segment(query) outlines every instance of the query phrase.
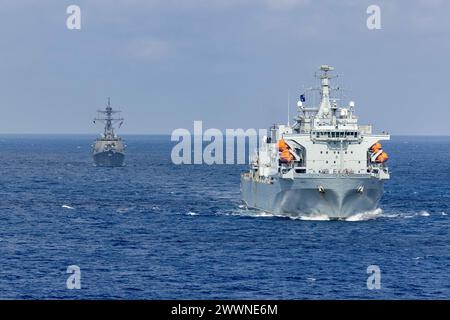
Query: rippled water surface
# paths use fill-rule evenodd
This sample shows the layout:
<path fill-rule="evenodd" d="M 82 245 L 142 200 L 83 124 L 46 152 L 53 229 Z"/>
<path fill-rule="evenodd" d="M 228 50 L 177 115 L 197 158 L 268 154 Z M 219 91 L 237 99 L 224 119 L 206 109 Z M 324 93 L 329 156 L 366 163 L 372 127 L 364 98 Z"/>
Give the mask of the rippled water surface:
<path fill-rule="evenodd" d="M 91 164 L 90 145 L 94 138 L 89 136 L 1 136 L 0 243 L 0 298 L 15 298 L 28 299 L 42 298 L 200 299 L 261 299 L 450 298 L 450 137 L 395 137 L 383 147 L 389 152 L 392 178 L 387 184 L 380 210 L 372 214 L 353 217 L 352 221 L 309 221 L 275 217 L 265 213 L 246 210 L 240 204 L 239 175 L 247 166 L 173 165 L 170 160 L 172 144 L 167 136 L 125 136 L 128 145 L 126 166 L 121 168 L 96 168 Z M 67 268 L 70 264 L 81 267 L 81 290 L 66 290 Z M 367 290 L 368 265 L 378 265 L 381 270 L 381 290 Z"/>

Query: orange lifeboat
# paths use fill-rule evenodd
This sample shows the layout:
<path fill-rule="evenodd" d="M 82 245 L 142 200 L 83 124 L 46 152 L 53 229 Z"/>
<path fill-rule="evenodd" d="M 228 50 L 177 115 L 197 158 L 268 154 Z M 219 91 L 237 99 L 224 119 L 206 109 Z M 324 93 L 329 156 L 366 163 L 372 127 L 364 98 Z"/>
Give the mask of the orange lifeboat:
<path fill-rule="evenodd" d="M 282 151 L 280 155 L 280 161 L 284 163 L 289 163 L 293 161 L 294 159 L 294 157 L 288 149 L 286 149 Z"/>
<path fill-rule="evenodd" d="M 375 160 L 378 163 L 382 163 L 386 162 L 389 158 L 387 153 L 383 151 L 384 152 L 380 153 Z"/>
<path fill-rule="evenodd" d="M 376 153 L 380 150 L 381 150 L 382 147 L 380 143 L 378 142 L 377 142 L 371 146 L 370 150 L 371 152 Z"/>
<path fill-rule="evenodd" d="M 280 152 L 282 152 L 289 149 L 289 145 L 282 139 L 281 138 L 278 142 L 278 148 Z"/>

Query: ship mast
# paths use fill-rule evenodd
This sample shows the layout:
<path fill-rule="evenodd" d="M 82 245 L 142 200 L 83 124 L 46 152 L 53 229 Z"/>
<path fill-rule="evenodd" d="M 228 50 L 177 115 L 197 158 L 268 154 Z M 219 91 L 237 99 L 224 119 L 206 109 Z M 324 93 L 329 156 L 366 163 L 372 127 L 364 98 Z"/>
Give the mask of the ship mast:
<path fill-rule="evenodd" d="M 331 105 L 330 102 L 330 85 L 329 80 L 335 77 L 328 74 L 329 71 L 333 71 L 334 67 L 326 65 L 322 65 L 319 70 L 323 72 L 320 76 L 321 82 L 321 101 L 319 109 L 317 116 L 322 119 L 326 118 L 330 118 L 331 113 L 330 112 Z"/>
<path fill-rule="evenodd" d="M 115 123 L 113 122 L 123 121 L 124 119 L 120 117 L 121 118 L 115 118 L 114 119 L 113 114 L 119 113 L 121 111 L 114 111 L 111 106 L 110 102 L 110 98 L 108 97 L 107 105 L 105 110 L 100 110 L 96 111 L 100 114 L 102 114 L 105 116 L 100 116 L 94 119 L 94 124 L 96 120 L 97 121 L 102 121 L 105 123 L 104 132 L 104 138 L 115 138 L 114 128 L 113 124 Z"/>

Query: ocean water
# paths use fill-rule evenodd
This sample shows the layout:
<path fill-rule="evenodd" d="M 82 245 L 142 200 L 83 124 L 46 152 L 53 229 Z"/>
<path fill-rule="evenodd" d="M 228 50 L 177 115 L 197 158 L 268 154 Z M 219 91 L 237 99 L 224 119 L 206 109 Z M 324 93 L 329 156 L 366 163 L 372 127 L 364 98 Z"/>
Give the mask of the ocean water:
<path fill-rule="evenodd" d="M 0 298 L 7 299 L 318 299 L 415 299 L 450 298 L 450 137 L 393 137 L 392 141 L 384 143 L 384 149 L 390 154 L 391 180 L 387 182 L 380 210 L 345 221 L 323 221 L 282 218 L 243 208 L 240 203 L 239 174 L 248 168 L 237 165 L 173 165 L 170 160 L 171 143 L 169 136 L 127 136 L 127 166 L 120 168 L 97 168 L 92 165 L 90 147 L 94 136 L 13 136 L 0 136 L 1 181 L 0 198 Z M 66 289 L 68 265 L 78 265 L 81 271 L 81 290 Z M 381 289 L 367 290 L 368 265 L 378 265 L 381 271 Z"/>

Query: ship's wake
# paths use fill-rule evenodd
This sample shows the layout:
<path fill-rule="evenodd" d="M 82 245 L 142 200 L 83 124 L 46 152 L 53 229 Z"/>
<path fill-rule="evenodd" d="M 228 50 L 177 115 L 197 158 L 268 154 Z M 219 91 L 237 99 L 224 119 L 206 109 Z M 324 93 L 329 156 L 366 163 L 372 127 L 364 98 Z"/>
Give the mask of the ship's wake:
<path fill-rule="evenodd" d="M 366 221 L 378 218 L 384 216 L 382 209 L 378 208 L 374 210 L 365 212 L 358 213 L 342 219 L 337 219 L 326 214 L 321 213 L 311 214 L 293 214 L 291 215 L 287 213 L 285 214 L 276 214 L 254 209 L 248 208 L 244 205 L 240 205 L 238 210 L 232 213 L 232 215 L 246 216 L 255 217 L 266 217 L 287 218 L 292 220 L 315 221 L 327 221 L 336 220 L 353 222 L 356 221 Z"/>
<path fill-rule="evenodd" d="M 353 222 L 360 221 L 366 221 L 375 219 L 383 216 L 383 210 L 379 208 L 377 208 L 377 209 L 360 213 L 355 214 L 350 216 L 345 219 L 345 221 L 349 221 Z"/>
<path fill-rule="evenodd" d="M 276 214 L 256 209 L 250 208 L 243 204 L 241 204 L 233 210 L 226 212 L 221 212 L 221 214 L 236 216 L 263 218 L 277 218 L 307 221 L 339 221 L 354 222 L 367 221 L 379 219 L 404 219 L 419 218 L 426 219 L 432 216 L 440 216 L 443 218 L 447 218 L 447 212 L 429 212 L 425 210 L 409 211 L 401 211 L 393 210 L 388 208 L 384 210 L 380 208 L 373 210 L 354 214 L 346 218 L 338 219 L 331 217 L 326 214 L 298 214 L 294 215 L 284 214 Z"/>
<path fill-rule="evenodd" d="M 264 218 L 282 218 L 294 220 L 313 221 L 330 221 L 335 220 L 351 222 L 367 221 L 382 218 L 386 219 L 395 218 L 405 219 L 417 217 L 429 217 L 430 213 L 426 211 L 403 213 L 384 212 L 380 207 L 374 210 L 358 213 L 342 219 L 337 219 L 326 214 L 300 214 L 296 215 L 282 214 L 275 214 L 259 210 L 247 208 L 245 205 L 240 205 L 238 210 L 234 210 L 230 215 Z M 446 214 L 442 212 L 440 215 L 445 216 Z"/>
<path fill-rule="evenodd" d="M 358 213 L 347 217 L 339 218 L 331 217 L 326 214 L 307 214 L 303 215 L 301 214 L 297 216 L 291 216 L 287 215 L 287 217 L 295 220 L 314 221 L 329 221 L 333 220 L 353 222 L 362 221 L 366 221 L 375 219 L 383 216 L 382 213 L 383 213 L 382 209 L 378 208 L 377 209 L 369 211 Z"/>

